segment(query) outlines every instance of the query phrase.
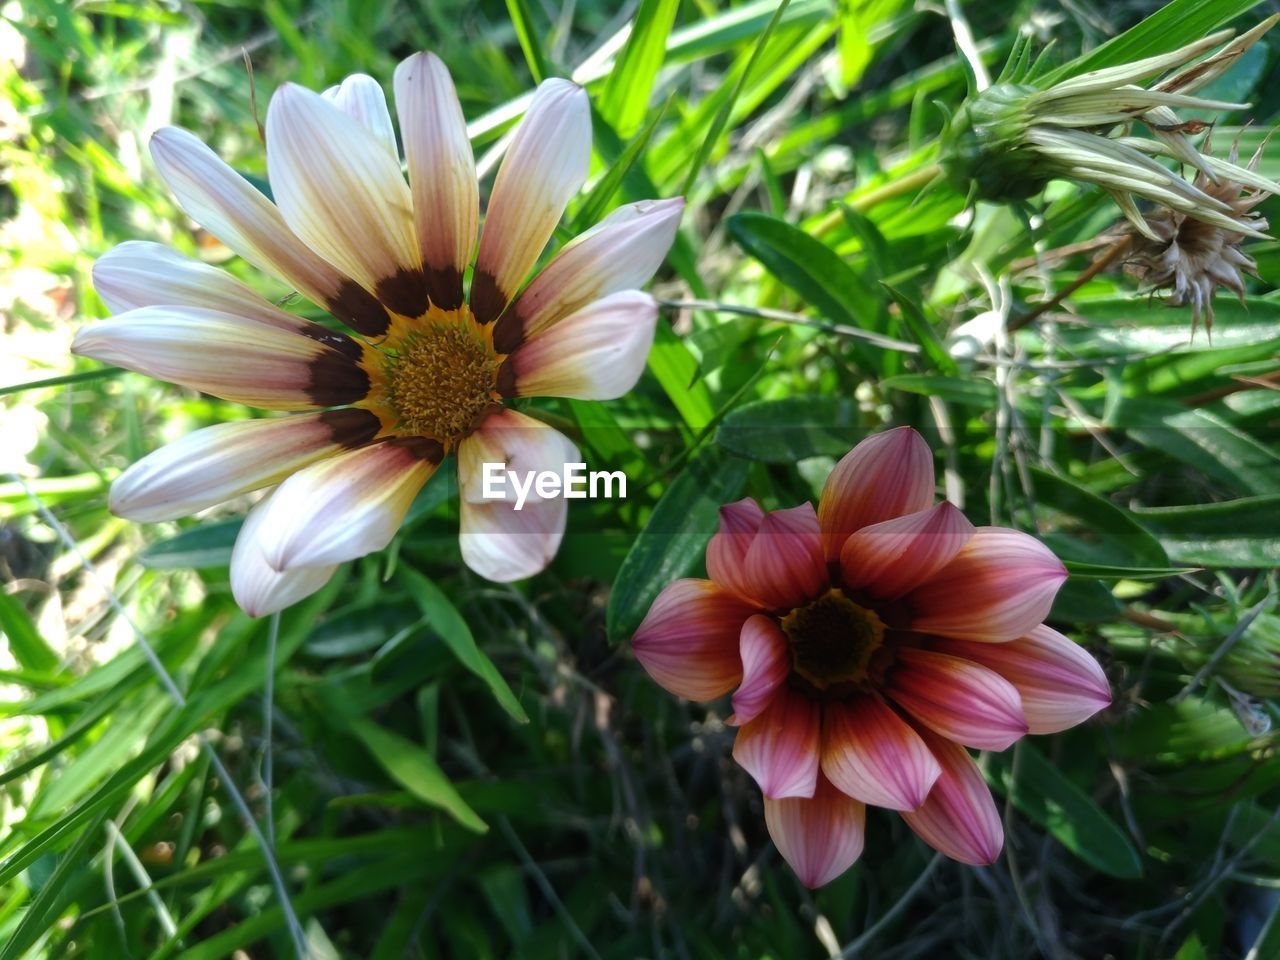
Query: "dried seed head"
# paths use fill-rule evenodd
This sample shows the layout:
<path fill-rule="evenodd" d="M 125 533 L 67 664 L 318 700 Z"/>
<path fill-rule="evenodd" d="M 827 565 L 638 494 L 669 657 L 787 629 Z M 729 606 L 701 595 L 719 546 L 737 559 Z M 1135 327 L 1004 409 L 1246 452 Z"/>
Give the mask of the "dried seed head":
<path fill-rule="evenodd" d="M 1143 218 L 1149 230 L 1141 232 L 1130 222 L 1120 236 L 1128 236 L 1129 246 L 1124 271 L 1153 293 L 1164 293 L 1168 306 L 1191 306 L 1193 335 L 1203 315 L 1207 329 L 1211 330 L 1214 318 L 1213 297 L 1218 287 L 1233 291 L 1242 301 L 1245 293 L 1243 273 L 1256 274 L 1256 263 L 1239 248 L 1246 238 L 1264 233 L 1269 223 L 1252 209 L 1270 194 L 1268 190 L 1224 176 L 1215 182 L 1204 171 L 1198 174 L 1193 185 L 1228 208 L 1234 228 L 1198 220 L 1182 211 L 1164 208 Z M 1265 143 L 1254 154 L 1245 170 L 1255 172 Z M 1232 148 L 1228 162 L 1235 166 L 1238 155 L 1238 139 Z"/>

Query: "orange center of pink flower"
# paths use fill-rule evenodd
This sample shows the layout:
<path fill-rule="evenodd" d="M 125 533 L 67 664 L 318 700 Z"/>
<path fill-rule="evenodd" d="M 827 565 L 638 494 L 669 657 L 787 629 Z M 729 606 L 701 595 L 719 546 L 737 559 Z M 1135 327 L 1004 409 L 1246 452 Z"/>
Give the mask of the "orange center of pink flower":
<path fill-rule="evenodd" d="M 860 683 L 866 679 L 870 660 L 883 643 L 885 626 L 876 613 L 856 604 L 840 588 L 832 588 L 806 606 L 795 608 L 781 620 L 781 628 L 788 639 L 793 671 L 819 690 L 826 690 L 835 684 Z"/>
<path fill-rule="evenodd" d="M 409 435 L 430 437 L 448 445 L 468 435 L 501 399 L 497 384 L 502 358 L 493 348 L 491 333 L 474 321 L 466 307 L 458 311 L 431 317 L 384 347 L 383 377 L 386 385 L 385 400 L 392 410 L 397 430 Z"/>

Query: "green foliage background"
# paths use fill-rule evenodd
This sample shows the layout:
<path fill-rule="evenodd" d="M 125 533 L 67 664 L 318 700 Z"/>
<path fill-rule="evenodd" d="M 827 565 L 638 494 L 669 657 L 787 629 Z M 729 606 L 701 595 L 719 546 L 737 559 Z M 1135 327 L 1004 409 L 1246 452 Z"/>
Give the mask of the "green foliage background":
<path fill-rule="evenodd" d="M 945 187 L 922 193 L 945 112 L 964 98 L 967 74 L 942 11 L 895 0 L 579 3 L 329 0 L 152 2 L 11 0 L 1 8 L 0 201 L 1 449 L 0 628 L 0 956 L 210 960 L 297 955 L 276 886 L 283 885 L 315 957 L 938 957 L 1280 957 L 1280 762 L 1272 755 L 1276 649 L 1224 684 L 1233 652 L 1188 683 L 1224 641 L 1240 651 L 1273 637 L 1274 568 L 1280 560 L 1279 247 L 1254 244 L 1261 276 L 1244 304 L 1220 297 L 1212 341 L 1115 273 L 1092 279 L 1061 308 L 967 358 L 948 347 L 958 326 L 1005 304 L 1013 319 L 1089 265 L 1085 246 L 1117 219 L 1100 193 L 1059 182 L 1023 209 L 978 205 Z M 146 157 L 146 135 L 168 121 L 191 128 L 248 176 L 265 173 L 254 112 L 286 78 L 319 88 L 360 70 L 388 85 L 398 59 L 431 48 L 449 63 L 482 156 L 514 119 L 513 105 L 544 75 L 573 75 L 587 84 L 596 116 L 592 181 L 567 214 L 565 238 L 623 200 L 687 194 L 683 232 L 653 289 L 670 304 L 644 380 L 621 402 L 541 404 L 579 438 L 592 466 L 628 472 L 628 499 L 574 504 L 563 551 L 546 574 L 511 588 L 477 580 L 458 559 L 456 502 L 442 469 L 389 551 L 346 566 L 328 587 L 272 624 L 240 615 L 228 594 L 226 564 L 244 503 L 186 523 L 133 526 L 108 515 L 105 490 L 122 467 L 190 429 L 250 412 L 68 356 L 70 332 L 105 312 L 88 279 L 93 259 L 123 239 L 150 238 L 217 259 L 219 250 L 176 210 Z M 757 789 L 729 759 L 728 706 L 679 703 L 647 679 L 624 643 L 662 584 L 697 571 L 719 504 L 749 493 L 771 508 L 814 498 L 835 457 L 886 423 L 921 429 L 970 519 L 1036 530 L 1072 567 L 1052 619 L 1097 654 L 1114 682 L 1115 705 L 1083 728 L 982 759 L 1006 814 L 1006 858 L 983 871 L 936 859 L 893 814 L 870 812 L 866 853 L 850 873 L 815 894 L 801 888 L 767 841 Z M 1228 22 L 1249 26 L 1267 11 L 1249 0 L 1182 1 L 1108 46 L 1155 5 L 1048 2 L 970 5 L 977 45 L 995 71 L 1023 28 L 1072 71 L 1174 48 Z M 1253 100 L 1241 149 L 1261 144 L 1280 111 L 1280 38 L 1267 37 L 1206 95 Z M 247 830 L 214 757 L 247 799 L 265 837 Z M 175 679 L 183 707 L 159 681 L 132 623 Z M 282 884 L 272 883 L 262 839 L 273 842 Z"/>

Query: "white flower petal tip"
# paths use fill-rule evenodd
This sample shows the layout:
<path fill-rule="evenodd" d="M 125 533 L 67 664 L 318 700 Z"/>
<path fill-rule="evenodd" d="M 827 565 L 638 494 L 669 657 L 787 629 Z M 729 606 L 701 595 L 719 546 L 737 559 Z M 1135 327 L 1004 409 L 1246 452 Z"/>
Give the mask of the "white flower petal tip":
<path fill-rule="evenodd" d="M 345 114 L 359 123 L 385 145 L 393 156 L 398 156 L 395 134 L 384 93 L 381 87 L 375 79 L 365 74 L 353 74 L 344 79 L 342 83 L 324 91 L 322 96 Z"/>
<path fill-rule="evenodd" d="M 481 237 L 471 293 L 471 310 L 482 323 L 495 320 L 518 291 L 551 236 L 567 204 L 587 178 L 591 148 L 591 123 L 589 102 L 585 90 L 569 81 L 553 79 L 541 83 L 498 171 Z"/>
<path fill-rule="evenodd" d="M 514 355 L 517 395 L 560 397 L 590 400 L 612 400 L 623 396 L 636 384 L 643 372 L 655 333 L 658 314 L 657 302 L 648 294 L 635 289 L 617 293 L 590 304 L 524 344 Z"/>
<path fill-rule="evenodd" d="M 283 482 L 272 497 L 256 538 L 266 562 L 277 571 L 335 564 L 381 550 L 391 542 L 415 495 L 439 464 L 439 451 L 391 440 L 329 458 L 293 474 Z"/>
<path fill-rule="evenodd" d="M 625 205 L 614 210 L 599 223 L 567 244 L 521 293 L 514 309 L 523 338 L 529 339 L 595 300 L 621 290 L 639 288 L 648 282 L 661 265 L 674 241 L 685 203 L 682 197 L 664 200 L 647 200 Z"/>
<path fill-rule="evenodd" d="M 320 590 L 333 575 L 337 566 L 308 567 L 281 573 L 271 568 L 259 548 L 258 536 L 266 508 L 270 501 L 270 496 L 255 506 L 246 517 L 233 549 L 230 567 L 230 583 L 233 596 L 239 606 L 248 616 L 257 618 L 279 612 Z"/>
<path fill-rule="evenodd" d="M 292 231 L 326 261 L 373 293 L 388 309 L 413 318 L 426 311 L 428 300 L 412 213 L 412 196 L 397 159 L 374 134 L 317 93 L 287 82 L 275 92 L 268 107 L 265 127 L 268 175 L 279 209 Z"/>

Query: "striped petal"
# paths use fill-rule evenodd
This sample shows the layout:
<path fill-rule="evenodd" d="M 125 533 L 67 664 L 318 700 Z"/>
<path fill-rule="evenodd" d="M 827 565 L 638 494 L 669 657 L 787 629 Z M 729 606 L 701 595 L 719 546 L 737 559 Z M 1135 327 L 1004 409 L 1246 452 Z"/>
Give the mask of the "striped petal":
<path fill-rule="evenodd" d="M 127 241 L 118 245 L 99 258 L 92 268 L 94 287 L 108 308 L 116 314 L 147 306 L 187 306 L 211 309 L 288 330 L 303 331 L 313 327 L 306 321 L 276 308 L 244 283 L 223 270 L 188 257 L 162 244 L 146 241 Z"/>
<path fill-rule="evenodd" d="M 328 582 L 337 566 L 306 567 L 284 572 L 275 571 L 267 562 L 261 551 L 258 538 L 262 521 L 271 498 L 267 497 L 255 506 L 246 517 L 233 549 L 230 565 L 230 583 L 233 596 L 243 611 L 251 617 L 259 617 L 278 612 L 316 592 Z"/>
<path fill-rule="evenodd" d="M 519 290 L 552 234 L 567 204 L 587 178 L 591 147 L 591 125 L 588 98 L 583 88 L 563 79 L 550 79 L 541 83 L 498 171 L 482 232 L 471 294 L 471 309 L 480 322 L 494 321 Z"/>
<path fill-rule="evenodd" d="M 266 128 L 268 176 L 279 207 L 288 225 L 311 249 L 375 295 L 388 309 L 415 318 L 427 309 L 427 297 L 412 215 L 412 199 L 398 161 L 373 134 L 316 93 L 289 82 L 276 91 L 267 111 Z"/>
<path fill-rule="evenodd" d="M 869 591 L 875 598 L 896 599 L 923 583 L 953 559 L 973 536 L 975 528 L 953 504 L 944 501 L 926 510 L 863 527 L 848 537 L 841 551 L 841 565 L 847 587 Z"/>
<path fill-rule="evenodd" d="M 516 376 L 516 395 L 558 397 L 591 400 L 609 400 L 621 397 L 634 387 L 643 371 L 654 336 L 657 317 L 657 304 L 649 294 L 634 289 L 614 294 L 587 306 L 520 346 L 512 358 Z"/>
<path fill-rule="evenodd" d="M 325 459 L 289 476 L 272 496 L 255 539 L 269 566 L 278 571 L 336 564 L 378 551 L 389 545 L 416 494 L 438 465 L 440 452 L 422 443 L 387 441 Z"/>
<path fill-rule="evenodd" d="M 1003 829 L 997 809 L 980 770 L 963 747 L 926 730 L 919 730 L 920 736 L 940 765 L 941 773 L 923 806 L 914 811 L 902 812 L 903 819 L 930 846 L 955 860 L 972 865 L 990 865 L 998 858 L 1003 844 Z"/>
<path fill-rule="evenodd" d="M 911 428 L 901 427 L 867 437 L 838 462 L 826 482 L 820 499 L 819 514 L 826 559 L 836 561 L 848 536 L 861 528 L 928 508 L 933 500 L 935 482 L 932 453 L 922 437 Z"/>
<path fill-rule="evenodd" d="M 366 74 L 353 74 L 344 79 L 342 83 L 323 91 L 322 96 L 339 110 L 357 122 L 385 146 L 393 157 L 398 158 L 396 138 L 384 92 L 376 80 Z"/>
<path fill-rule="evenodd" d="M 779 687 L 784 683 L 791 670 L 791 665 L 786 638 L 774 620 L 762 615 L 754 615 L 743 624 L 740 639 L 740 650 L 743 680 L 731 699 L 735 714 L 732 723 L 746 724 L 760 714 L 770 703 Z"/>
<path fill-rule="evenodd" d="M 1051 628 L 1041 625 L 1024 637 L 1005 643 L 989 643 L 940 639 L 933 642 L 930 647 L 940 652 L 970 660 L 998 673 L 1017 689 L 1031 734 L 1056 733 L 1081 723 L 1111 703 L 1111 694 L 1107 678 L 1097 661 L 1075 642 Z"/>
<path fill-rule="evenodd" d="M 748 602 L 707 580 L 681 578 L 666 586 L 654 601 L 632 639 L 632 645 L 636 658 L 655 681 L 674 695 L 697 701 L 708 701 L 723 695 L 739 683 L 743 675 L 740 653 L 740 638 L 744 622 L 756 611 Z"/>
<path fill-rule="evenodd" d="M 828 585 L 828 574 L 822 556 L 817 517 L 811 504 L 806 503 L 797 507 L 768 513 L 764 516 L 746 555 L 743 585 L 747 595 L 758 599 L 771 608 L 784 608 L 798 606 L 815 597 Z"/>
<path fill-rule="evenodd" d="M 821 762 L 823 773 L 833 784 L 850 797 L 865 803 L 896 810 L 915 810 L 923 804 L 940 772 L 938 763 L 915 731 L 891 708 L 875 695 L 868 695 L 844 702 L 832 702 L 824 705 Z"/>
<path fill-rule="evenodd" d="M 158 170 L 188 215 L 248 262 L 283 281 L 360 332 L 374 337 L 383 334 L 390 323 L 386 311 L 368 291 L 348 278 L 305 245 L 287 226 L 281 212 L 265 195 L 215 155 L 206 145 L 186 130 L 168 126 L 156 132 L 150 141 L 151 154 Z"/>
<path fill-rule="evenodd" d="M 500 583 L 531 577 L 545 568 L 555 556 L 564 533 L 567 517 L 567 500 L 559 493 L 543 496 L 532 479 L 544 471 L 562 476 L 566 464 L 582 462 L 577 448 L 560 432 L 537 420 L 506 408 L 489 416 L 475 433 L 463 440 L 458 449 L 462 557 L 469 567 L 480 575 Z M 518 476 L 518 482 L 527 484 L 528 496 L 521 505 L 511 482 L 505 484 L 498 498 L 486 498 L 483 479 L 485 463 L 500 464 Z"/>
<path fill-rule="evenodd" d="M 138 522 L 154 522 L 176 519 L 274 483 L 317 460 L 370 442 L 379 430 L 379 419 L 367 410 L 345 409 L 278 418 L 222 423 L 196 431 L 157 450 L 131 466 L 111 486 L 109 504 L 112 513 Z"/>
<path fill-rule="evenodd" d="M 708 574 L 713 581 L 747 597 L 745 569 L 747 553 L 765 514 L 754 499 L 748 497 L 738 502 L 720 507 L 719 531 L 711 538 L 706 551 L 706 565 Z"/>
<path fill-rule="evenodd" d="M 889 677 L 885 693 L 921 723 L 945 737 L 973 748 L 1002 751 L 1029 731 L 1018 692 L 1008 681 L 993 671 L 961 658 L 923 650 L 907 648 L 899 652 L 896 666 Z"/>
<path fill-rule="evenodd" d="M 764 799 L 765 823 L 776 847 L 803 884 L 812 889 L 822 886 L 844 873 L 860 857 L 864 843 L 865 805 L 851 799 L 820 776 L 813 798 Z"/>
<path fill-rule="evenodd" d="M 997 527 L 980 527 L 956 557 L 906 598 L 913 612 L 911 630 L 956 638 L 988 642 L 1004 642 L 1027 634 L 1047 617 L 1057 591 L 1068 575 L 1064 566 L 1045 545 L 1023 532 Z"/>
<path fill-rule="evenodd" d="M 395 95 L 412 195 L 414 219 L 432 303 L 443 309 L 456 309 L 463 301 L 462 278 L 475 249 L 478 220 L 478 188 L 473 151 L 467 135 L 465 120 L 448 70 L 436 55 L 423 52 L 409 57 L 395 69 Z"/>
<path fill-rule="evenodd" d="M 518 320 L 519 333 L 527 339 L 552 326 L 594 301 L 616 292 L 643 287 L 659 268 L 674 240 L 684 206 L 683 197 L 665 200 L 650 200 L 627 204 L 616 209 L 597 225 L 565 245 L 520 295 L 513 314 Z"/>
<path fill-rule="evenodd" d="M 356 365 L 362 351 L 353 341 L 313 324 L 315 336 L 288 331 L 222 312 L 200 308 L 163 306 L 138 308 L 79 330 L 71 347 L 75 353 L 227 399 L 264 408 L 289 410 L 341 405 L 362 399 L 370 388 L 367 374 Z"/>
<path fill-rule="evenodd" d="M 739 729 L 733 748 L 734 759 L 756 780 L 766 798 L 813 797 L 819 776 L 820 730 L 820 709 L 816 701 L 782 686 L 760 715 Z"/>

